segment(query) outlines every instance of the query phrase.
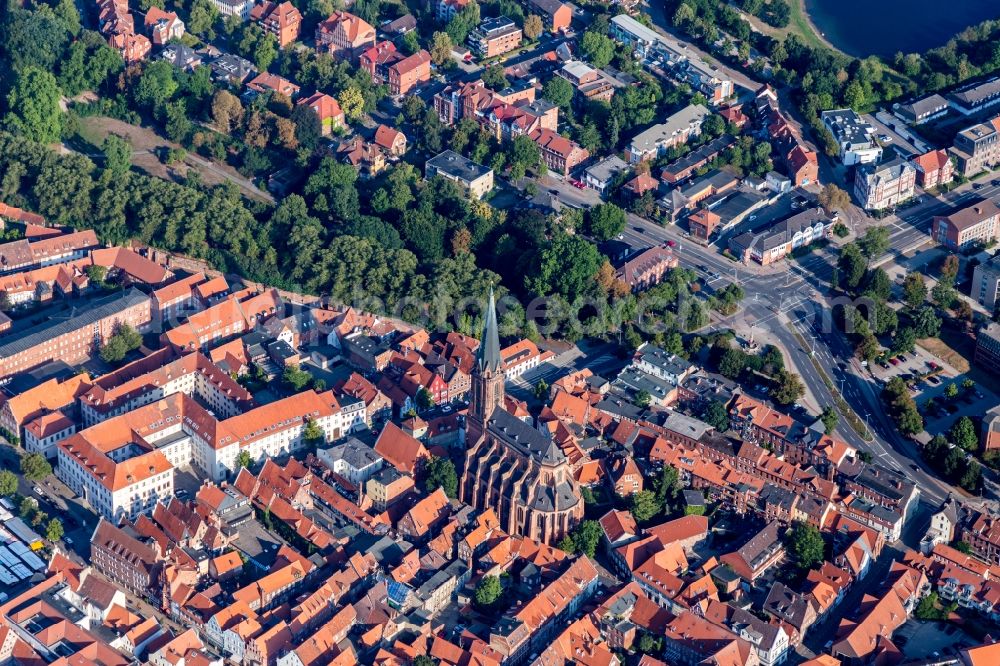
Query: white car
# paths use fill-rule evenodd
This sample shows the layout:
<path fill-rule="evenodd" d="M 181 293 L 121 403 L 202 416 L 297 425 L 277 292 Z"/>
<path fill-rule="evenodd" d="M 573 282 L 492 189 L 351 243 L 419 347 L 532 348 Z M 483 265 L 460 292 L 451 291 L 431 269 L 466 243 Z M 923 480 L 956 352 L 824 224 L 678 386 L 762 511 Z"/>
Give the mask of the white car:
<path fill-rule="evenodd" d="M 42 489 L 38 486 L 34 486 L 33 488 L 33 492 L 38 495 L 42 497 L 43 493 Z"/>

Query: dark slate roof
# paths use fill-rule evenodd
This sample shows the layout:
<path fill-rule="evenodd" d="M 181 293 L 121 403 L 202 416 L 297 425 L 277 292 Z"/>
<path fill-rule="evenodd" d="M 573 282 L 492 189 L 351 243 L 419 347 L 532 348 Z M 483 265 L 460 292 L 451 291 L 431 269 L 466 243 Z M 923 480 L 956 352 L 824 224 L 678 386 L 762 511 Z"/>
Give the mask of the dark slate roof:
<path fill-rule="evenodd" d="M 550 440 L 546 435 L 501 408 L 494 410 L 487 423 L 487 429 L 491 434 L 511 447 L 537 459 L 543 459 L 549 452 Z M 565 456 L 560 449 L 559 454 Z"/>

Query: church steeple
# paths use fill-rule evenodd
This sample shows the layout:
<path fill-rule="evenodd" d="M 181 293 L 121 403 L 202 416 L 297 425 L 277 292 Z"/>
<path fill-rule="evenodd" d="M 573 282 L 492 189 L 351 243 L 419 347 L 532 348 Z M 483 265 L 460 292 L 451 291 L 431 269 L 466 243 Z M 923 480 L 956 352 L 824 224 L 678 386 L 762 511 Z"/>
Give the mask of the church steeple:
<path fill-rule="evenodd" d="M 494 295 L 491 287 L 487 310 L 485 314 L 485 318 L 481 343 L 477 352 L 477 369 L 481 372 L 485 371 L 500 372 L 502 362 L 500 351 L 499 337 Z"/>
<path fill-rule="evenodd" d="M 471 394 L 469 415 L 478 421 L 483 427 L 495 408 L 502 407 L 504 400 L 504 378 L 494 295 L 491 288 L 480 345 L 477 351 L 476 363 L 472 376 Z"/>

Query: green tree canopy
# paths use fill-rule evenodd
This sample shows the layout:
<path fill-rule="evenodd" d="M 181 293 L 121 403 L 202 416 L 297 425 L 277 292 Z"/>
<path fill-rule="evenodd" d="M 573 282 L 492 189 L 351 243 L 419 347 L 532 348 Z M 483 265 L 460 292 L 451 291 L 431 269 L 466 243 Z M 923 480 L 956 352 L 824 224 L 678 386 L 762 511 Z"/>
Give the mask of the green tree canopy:
<path fill-rule="evenodd" d="M 661 507 L 656 496 L 652 491 L 646 490 L 642 490 L 632 495 L 631 504 L 631 511 L 636 520 L 641 523 L 645 523 L 660 513 Z"/>
<path fill-rule="evenodd" d="M 23 456 L 20 461 L 20 470 L 22 475 L 29 481 L 38 481 L 43 479 L 52 473 L 52 468 L 50 464 L 44 456 L 38 453 L 30 453 Z"/>
<path fill-rule="evenodd" d="M 17 493 L 18 489 L 18 478 L 16 474 L 9 470 L 3 469 L 5 470 L 0 470 L 0 496 L 11 496 Z"/>
<path fill-rule="evenodd" d="M 491 609 L 503 597 L 503 588 L 498 576 L 487 575 L 482 578 L 476 587 L 474 595 L 475 602 L 478 607 L 482 609 Z"/>
<path fill-rule="evenodd" d="M 30 66 L 18 74 L 13 87 L 7 97 L 9 111 L 5 117 L 5 124 L 12 130 L 34 141 L 41 143 L 49 143 L 59 140 L 62 128 L 62 112 L 59 105 L 60 93 L 55 77 L 49 72 Z"/>
<path fill-rule="evenodd" d="M 458 477 L 454 463 L 450 458 L 432 456 L 424 465 L 424 489 L 429 493 L 441 487 L 449 498 L 457 498 Z"/>
<path fill-rule="evenodd" d="M 807 523 L 798 521 L 793 525 L 788 540 L 789 549 L 795 560 L 798 567 L 803 570 L 814 568 L 824 561 L 825 543 L 821 534 L 818 529 Z"/>
<path fill-rule="evenodd" d="M 46 529 L 46 537 L 48 541 L 54 543 L 63 538 L 64 532 L 64 527 L 62 521 L 58 518 L 52 518 L 48 523 Z"/>

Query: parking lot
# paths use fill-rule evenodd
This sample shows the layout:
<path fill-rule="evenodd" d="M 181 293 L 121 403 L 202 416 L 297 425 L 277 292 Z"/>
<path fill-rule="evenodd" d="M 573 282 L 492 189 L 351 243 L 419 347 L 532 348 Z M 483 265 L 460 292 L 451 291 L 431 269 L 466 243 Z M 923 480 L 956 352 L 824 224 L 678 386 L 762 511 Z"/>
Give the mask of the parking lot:
<path fill-rule="evenodd" d="M 911 619 L 898 630 L 893 637 L 894 641 L 909 659 L 915 660 L 934 659 L 946 656 L 954 656 L 963 648 L 975 645 L 977 642 L 956 625 L 951 623 L 919 621 Z"/>
<path fill-rule="evenodd" d="M 927 431 L 933 435 L 947 430 L 958 417 L 965 416 L 979 418 L 999 402 L 998 396 L 986 387 L 976 384 L 969 389 L 964 386 L 965 376 L 936 356 L 918 346 L 915 352 L 906 354 L 902 359 L 898 357 L 885 361 L 872 363 L 871 372 L 881 385 L 895 377 L 900 377 L 910 386 L 911 394 L 924 417 Z M 954 385 L 959 393 L 951 398 L 946 395 L 948 385 Z"/>

